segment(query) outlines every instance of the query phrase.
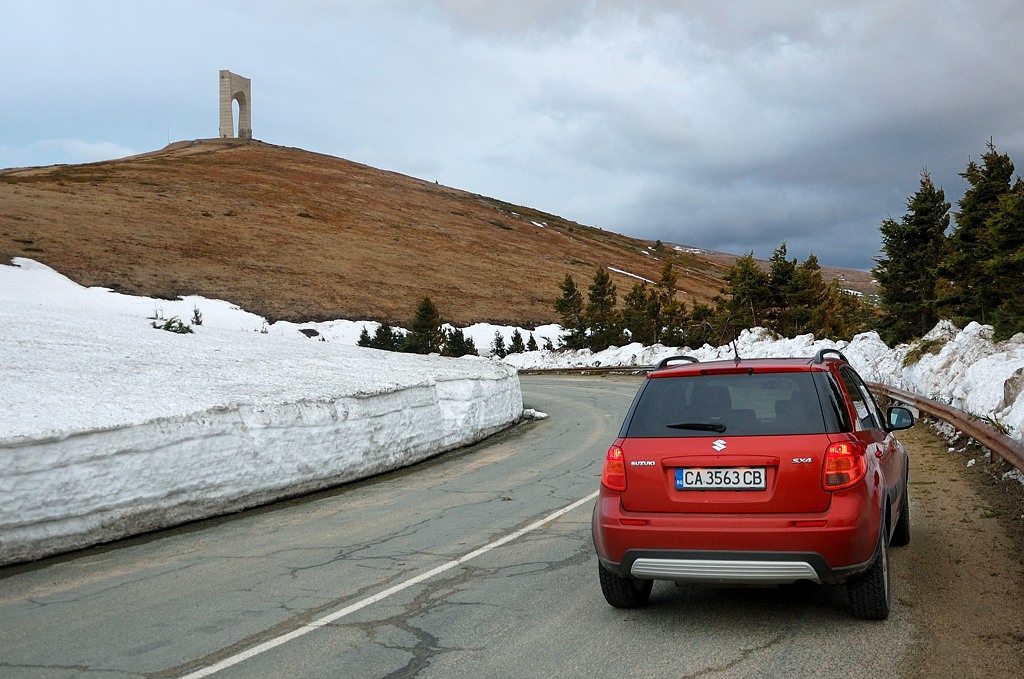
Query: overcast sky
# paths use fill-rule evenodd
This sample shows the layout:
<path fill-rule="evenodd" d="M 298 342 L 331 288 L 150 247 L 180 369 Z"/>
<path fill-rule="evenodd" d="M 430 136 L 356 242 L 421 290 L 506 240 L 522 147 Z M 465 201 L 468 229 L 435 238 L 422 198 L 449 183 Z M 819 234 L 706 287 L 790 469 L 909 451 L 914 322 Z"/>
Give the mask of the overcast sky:
<path fill-rule="evenodd" d="M 218 71 L 226 68 L 252 80 L 252 126 L 255 139 L 324 153 L 517 203 L 619 233 L 766 258 L 785 240 L 792 258 L 815 253 L 823 264 L 869 269 L 879 252 L 879 223 L 888 216 L 901 217 L 925 167 L 955 206 L 966 186 L 958 174 L 984 151 L 989 138 L 1024 171 L 1024 3 L 1019 0 L 646 0 L 290 0 L 286 1 L 0 0 L 0 168 L 104 160 L 158 149 L 174 141 L 218 136 Z"/>

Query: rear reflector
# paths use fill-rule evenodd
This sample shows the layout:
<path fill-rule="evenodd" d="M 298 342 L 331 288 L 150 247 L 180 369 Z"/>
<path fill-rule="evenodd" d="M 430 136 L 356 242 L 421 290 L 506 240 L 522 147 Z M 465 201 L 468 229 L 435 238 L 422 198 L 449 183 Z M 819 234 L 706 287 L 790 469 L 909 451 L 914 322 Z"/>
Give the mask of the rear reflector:
<path fill-rule="evenodd" d="M 638 519 L 632 519 L 620 518 L 620 524 L 630 526 L 643 526 L 648 524 L 648 520 Z"/>
<path fill-rule="evenodd" d="M 795 527 L 800 528 L 805 527 L 809 528 L 816 527 L 823 527 L 827 525 L 827 520 L 809 520 L 807 521 L 794 521 L 792 525 Z"/>
<path fill-rule="evenodd" d="M 626 483 L 624 457 L 622 449 L 617 446 L 613 446 L 609 448 L 606 457 L 606 461 L 603 468 L 601 481 L 603 486 L 609 490 L 614 491 L 621 492 L 626 490 Z"/>

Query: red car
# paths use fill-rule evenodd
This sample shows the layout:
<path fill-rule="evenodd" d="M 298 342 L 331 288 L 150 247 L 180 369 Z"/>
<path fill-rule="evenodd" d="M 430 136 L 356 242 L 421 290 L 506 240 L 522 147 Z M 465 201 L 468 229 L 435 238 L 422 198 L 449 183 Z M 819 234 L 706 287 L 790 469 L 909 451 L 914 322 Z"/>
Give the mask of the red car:
<path fill-rule="evenodd" d="M 824 349 L 814 357 L 700 362 L 684 355 L 663 360 L 647 377 L 634 399 L 619 434 L 607 453 L 592 525 L 602 591 L 610 605 L 629 609 L 646 604 L 655 579 L 698 585 L 775 585 L 807 581 L 823 584 L 846 583 L 854 616 L 885 620 L 891 608 L 889 546 L 909 543 L 908 455 L 892 432 L 913 426 L 914 416 L 906 407 L 890 407 L 884 415 L 861 378 L 838 350 Z"/>

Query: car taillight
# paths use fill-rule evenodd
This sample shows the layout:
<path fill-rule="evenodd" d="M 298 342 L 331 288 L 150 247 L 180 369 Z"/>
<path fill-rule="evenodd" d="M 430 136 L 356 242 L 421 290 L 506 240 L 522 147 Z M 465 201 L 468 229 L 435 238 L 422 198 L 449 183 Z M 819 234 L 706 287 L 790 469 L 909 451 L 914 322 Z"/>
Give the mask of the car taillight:
<path fill-rule="evenodd" d="M 601 482 L 603 486 L 609 490 L 621 492 L 626 490 L 626 483 L 624 457 L 622 449 L 617 446 L 613 446 L 608 449 L 605 463 L 603 468 Z"/>
<path fill-rule="evenodd" d="M 853 486 L 862 480 L 866 473 L 865 448 L 859 444 L 851 442 L 832 443 L 826 450 L 822 481 L 823 489 L 827 491 L 834 491 Z"/>

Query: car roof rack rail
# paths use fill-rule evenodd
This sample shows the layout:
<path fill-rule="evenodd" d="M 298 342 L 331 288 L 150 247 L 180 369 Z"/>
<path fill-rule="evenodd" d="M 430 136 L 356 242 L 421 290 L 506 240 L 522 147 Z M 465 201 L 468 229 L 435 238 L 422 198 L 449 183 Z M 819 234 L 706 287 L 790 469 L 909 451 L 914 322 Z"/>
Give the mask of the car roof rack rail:
<path fill-rule="evenodd" d="M 673 356 L 663 359 L 656 365 L 655 369 L 661 369 L 673 363 L 682 362 L 686 362 L 699 363 L 698 359 L 692 356 L 686 355 L 676 355 L 678 356 Z"/>
<path fill-rule="evenodd" d="M 831 354 L 838 356 L 838 358 L 844 361 L 849 362 L 843 353 L 837 349 L 833 348 L 822 348 L 814 355 L 813 363 L 820 364 L 824 362 L 826 355 Z"/>

